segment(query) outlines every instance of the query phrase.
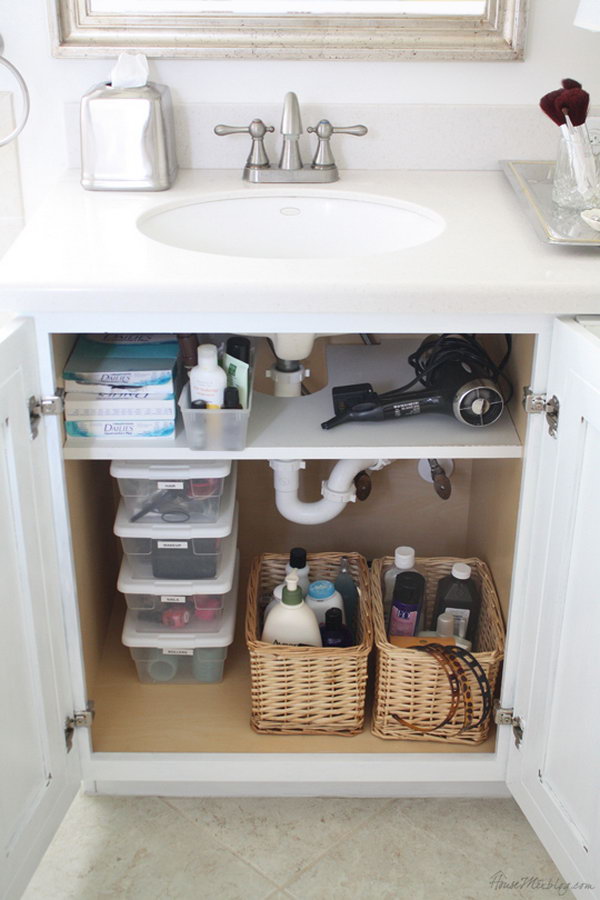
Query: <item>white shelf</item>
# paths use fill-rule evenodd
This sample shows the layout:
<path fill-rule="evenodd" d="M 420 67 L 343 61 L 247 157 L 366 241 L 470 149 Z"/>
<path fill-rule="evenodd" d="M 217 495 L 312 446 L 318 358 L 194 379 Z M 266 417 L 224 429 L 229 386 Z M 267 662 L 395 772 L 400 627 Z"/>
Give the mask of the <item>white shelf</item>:
<path fill-rule="evenodd" d="M 417 339 L 387 341 L 375 346 L 351 345 L 330 345 L 327 355 L 329 386 L 304 398 L 282 399 L 255 392 L 249 425 L 246 448 L 241 451 L 192 451 L 187 447 L 183 426 L 179 422 L 175 440 L 131 440 L 96 442 L 81 438 L 68 438 L 64 447 L 65 459 L 198 459 L 202 458 L 263 459 L 280 458 L 325 459 L 387 457 L 396 459 L 430 457 L 453 458 L 519 458 L 522 454 L 522 446 L 508 410 L 495 425 L 483 428 L 470 428 L 447 416 L 428 414 L 393 421 L 366 423 L 349 423 L 327 431 L 321 429 L 321 423 L 333 415 L 331 386 L 368 381 L 379 392 L 387 391 L 409 381 L 413 373 L 406 360 L 417 344 Z"/>

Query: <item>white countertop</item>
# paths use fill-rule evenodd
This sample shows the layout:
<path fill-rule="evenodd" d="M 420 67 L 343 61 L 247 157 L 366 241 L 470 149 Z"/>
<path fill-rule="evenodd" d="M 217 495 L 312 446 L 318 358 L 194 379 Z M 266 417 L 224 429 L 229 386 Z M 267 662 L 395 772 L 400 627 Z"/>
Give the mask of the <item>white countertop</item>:
<path fill-rule="evenodd" d="M 325 186 L 326 190 L 376 195 L 408 201 L 432 208 L 446 220 L 446 229 L 431 242 L 397 252 L 352 259 L 258 259 L 217 256 L 165 246 L 141 234 L 135 224 L 140 215 L 154 207 L 226 191 L 259 193 L 282 187 L 244 184 L 239 171 L 181 171 L 173 190 L 160 193 L 87 192 L 79 186 L 79 172 L 70 172 L 58 183 L 0 263 L 0 307 L 23 313 L 76 312 L 165 313 L 165 298 L 171 312 L 280 315 L 285 313 L 374 315 L 405 314 L 482 314 L 549 315 L 600 312 L 600 251 L 596 248 L 573 248 L 544 244 L 535 234 L 502 172 L 343 171 L 339 183 Z M 315 190 L 314 184 L 292 188 Z"/>

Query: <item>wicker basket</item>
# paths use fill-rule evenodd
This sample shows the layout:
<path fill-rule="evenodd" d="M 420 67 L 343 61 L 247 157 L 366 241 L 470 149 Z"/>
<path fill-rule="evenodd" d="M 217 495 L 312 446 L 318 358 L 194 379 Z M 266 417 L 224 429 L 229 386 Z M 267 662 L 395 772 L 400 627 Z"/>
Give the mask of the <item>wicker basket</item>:
<path fill-rule="evenodd" d="M 377 660 L 372 732 L 378 737 L 385 739 L 422 740 L 473 745 L 484 741 L 489 733 L 490 715 L 479 726 L 460 732 L 465 723 L 462 703 L 453 719 L 446 725 L 426 734 L 415 731 L 397 721 L 394 715 L 422 729 L 433 728 L 447 717 L 451 702 L 451 693 L 447 676 L 435 658 L 416 650 L 400 648 L 387 641 L 382 598 L 382 582 L 385 572 L 394 563 L 391 557 L 374 560 L 371 572 L 371 592 Z M 475 644 L 475 656 L 487 676 L 493 696 L 497 678 L 504 651 L 504 627 L 498 597 L 487 565 L 480 560 L 472 558 L 463 560 L 472 567 L 472 576 L 481 591 L 482 602 Z M 415 565 L 426 577 L 425 616 L 427 627 L 431 627 L 434 611 L 437 581 L 451 571 L 455 558 L 420 558 Z M 484 709 L 480 690 L 473 689 L 474 710 L 473 721 L 478 722 Z"/>
<path fill-rule="evenodd" d="M 357 630 L 358 645 L 346 648 L 312 648 L 270 644 L 260 640 L 263 610 L 270 598 L 274 587 L 283 581 L 288 555 L 264 554 L 253 561 L 247 591 L 246 638 L 251 664 L 251 725 L 255 731 L 265 734 L 323 734 L 349 736 L 359 733 L 364 725 L 367 664 L 373 638 L 369 591 L 369 575 L 365 559 L 356 553 L 322 553 L 307 555 L 312 579 L 335 579 L 343 554 L 348 558 L 351 572 L 360 594 Z"/>

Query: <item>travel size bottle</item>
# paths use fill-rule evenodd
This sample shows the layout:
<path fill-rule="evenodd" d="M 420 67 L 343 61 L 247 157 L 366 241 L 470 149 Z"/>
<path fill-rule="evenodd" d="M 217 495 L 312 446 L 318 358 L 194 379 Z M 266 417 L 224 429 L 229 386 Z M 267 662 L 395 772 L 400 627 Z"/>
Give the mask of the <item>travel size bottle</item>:
<path fill-rule="evenodd" d="M 190 370 L 189 376 L 190 386 L 190 399 L 192 407 L 198 402 L 206 403 L 206 409 L 219 409 L 223 406 L 224 392 L 227 385 L 227 377 L 225 371 L 219 366 L 217 348 L 214 344 L 203 344 L 198 347 L 197 358 L 198 364 Z"/>
<path fill-rule="evenodd" d="M 326 612 L 325 619 L 325 623 L 320 626 L 323 647 L 346 647 L 353 646 L 354 642 L 352 633 L 348 627 L 342 623 L 342 611 L 338 608 L 331 608 Z"/>

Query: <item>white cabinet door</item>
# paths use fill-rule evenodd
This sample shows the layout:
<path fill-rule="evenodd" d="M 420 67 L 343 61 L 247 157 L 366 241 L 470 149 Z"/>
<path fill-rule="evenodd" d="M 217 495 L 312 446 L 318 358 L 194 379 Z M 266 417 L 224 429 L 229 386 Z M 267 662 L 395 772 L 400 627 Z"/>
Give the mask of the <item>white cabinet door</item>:
<path fill-rule="evenodd" d="M 524 736 L 520 746 L 510 748 L 508 780 L 510 789 L 571 888 L 579 881 L 593 886 L 574 891 L 577 897 L 600 898 L 600 337 L 571 319 L 556 322 L 547 396 L 557 395 L 560 405 L 557 439 L 545 435 L 542 445 L 539 495 L 536 513 L 540 526 L 545 519 L 550 527 L 538 529 L 529 564 L 530 599 L 522 636 L 515 712 L 523 721 Z"/>
<path fill-rule="evenodd" d="M 37 439 L 32 439 L 28 409 L 28 397 L 39 394 L 33 324 L 30 320 L 8 320 L 0 314 L 0 555 L 0 841 L 2 852 L 0 863 L 0 893 L 3 898 L 19 898 L 79 787 L 80 769 L 76 748 L 67 753 L 64 730 L 66 717 L 73 711 L 67 661 L 56 550 L 54 539 L 43 421 Z"/>

